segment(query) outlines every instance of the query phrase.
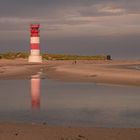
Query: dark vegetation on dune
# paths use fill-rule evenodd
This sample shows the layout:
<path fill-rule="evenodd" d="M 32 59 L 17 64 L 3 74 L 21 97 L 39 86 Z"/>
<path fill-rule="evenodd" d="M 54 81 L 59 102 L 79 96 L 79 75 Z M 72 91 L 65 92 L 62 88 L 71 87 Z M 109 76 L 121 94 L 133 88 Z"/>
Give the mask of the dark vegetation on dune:
<path fill-rule="evenodd" d="M 41 54 L 44 60 L 104 60 L 111 59 L 110 55 L 106 56 L 102 55 L 92 56 L 87 56 L 75 55 L 59 54 Z M 28 58 L 29 54 L 30 53 L 24 52 L 10 52 L 6 53 L 0 53 L 0 59 L 12 59 L 21 58 L 25 59 Z"/>

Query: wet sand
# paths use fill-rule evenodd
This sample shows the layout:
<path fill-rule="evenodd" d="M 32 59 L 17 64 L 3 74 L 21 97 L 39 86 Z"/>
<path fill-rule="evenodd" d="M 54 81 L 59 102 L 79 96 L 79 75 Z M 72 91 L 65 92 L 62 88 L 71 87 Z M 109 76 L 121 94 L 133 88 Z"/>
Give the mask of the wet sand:
<path fill-rule="evenodd" d="M 129 85 L 140 86 L 140 70 L 132 68 L 136 65 L 140 65 L 140 61 L 87 61 L 89 60 L 81 61 L 77 61 L 76 64 L 72 61 L 47 61 L 42 63 L 44 64 L 29 64 L 26 60 L 22 59 L 18 60 L 0 60 L 0 79 L 9 79 L 26 78 L 30 78 L 32 74 L 33 75 L 37 74 L 38 73 L 42 74 L 43 79 L 44 78 L 49 78 L 61 80 L 65 81 L 78 82 L 86 82 L 103 83 L 110 84 Z"/>
<path fill-rule="evenodd" d="M 21 79 L 30 78 L 32 74 L 33 75 L 37 74 L 37 72 L 39 72 L 43 66 L 39 64 L 33 64 L 35 63 L 31 64 L 31 63 L 29 64 L 27 60 L 23 59 L 18 59 L 14 60 L 0 60 L 0 79 Z"/>
<path fill-rule="evenodd" d="M 140 129 L 138 128 L 95 128 L 76 128 L 64 127 L 52 126 L 48 126 L 44 123 L 45 124 L 35 124 L 17 123 L 0 123 L 0 139 L 3 140 L 95 140 L 93 139 L 98 140 L 139 140 L 140 138 Z"/>
<path fill-rule="evenodd" d="M 52 68 L 49 72 L 48 70 L 48 76 L 52 78 L 55 78 L 67 81 L 89 82 L 99 83 L 114 84 L 123 85 L 127 85 L 140 86 L 140 70 L 136 69 L 135 68 L 136 65 L 140 65 L 140 61 L 79 61 L 75 64 L 74 65 L 71 61 L 71 64 L 60 64 L 53 67 Z"/>

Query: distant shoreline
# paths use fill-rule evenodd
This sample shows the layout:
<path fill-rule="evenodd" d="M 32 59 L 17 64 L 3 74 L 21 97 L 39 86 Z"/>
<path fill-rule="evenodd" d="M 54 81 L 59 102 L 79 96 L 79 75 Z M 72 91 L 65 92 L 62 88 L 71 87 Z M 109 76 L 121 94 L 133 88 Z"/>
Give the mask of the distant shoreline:
<path fill-rule="evenodd" d="M 93 55 L 95 56 L 91 55 L 76 55 L 72 54 L 74 55 L 70 54 L 48 54 L 45 53 L 41 54 L 41 55 L 44 60 L 108 60 L 106 59 L 111 60 L 111 56 L 109 55 Z M 0 59 L 7 59 L 12 60 L 21 58 L 23 59 L 27 59 L 29 57 L 29 53 L 25 52 L 8 52 L 6 53 L 0 53 Z"/>

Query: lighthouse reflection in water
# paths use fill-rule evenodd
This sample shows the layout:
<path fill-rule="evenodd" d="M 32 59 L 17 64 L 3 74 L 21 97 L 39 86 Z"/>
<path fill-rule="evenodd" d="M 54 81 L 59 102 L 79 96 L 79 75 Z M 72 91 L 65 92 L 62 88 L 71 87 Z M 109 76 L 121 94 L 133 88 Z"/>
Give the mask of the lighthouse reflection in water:
<path fill-rule="evenodd" d="M 39 74 L 37 75 L 33 75 L 31 78 L 31 98 L 32 96 L 31 106 L 33 110 L 39 110 L 40 108 L 40 75 Z"/>
<path fill-rule="evenodd" d="M 124 86 L 108 85 L 96 84 L 92 83 L 74 82 L 67 82 L 48 78 L 41 70 L 35 75 L 31 76 L 31 79 L 4 80 L 0 80 L 0 121 L 9 122 L 30 122 L 34 123 L 39 122 L 45 122 L 49 125 L 62 125 L 78 127 L 80 126 L 95 127 L 114 127 L 127 128 L 136 127 L 140 128 L 140 87 Z"/>

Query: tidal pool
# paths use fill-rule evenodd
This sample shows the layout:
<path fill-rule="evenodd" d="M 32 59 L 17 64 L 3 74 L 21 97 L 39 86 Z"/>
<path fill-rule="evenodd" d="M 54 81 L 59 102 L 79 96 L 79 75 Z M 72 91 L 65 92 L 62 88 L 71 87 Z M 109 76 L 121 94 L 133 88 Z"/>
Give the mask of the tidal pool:
<path fill-rule="evenodd" d="M 41 123 L 45 122 L 50 125 L 78 126 L 87 127 L 140 127 L 140 87 L 119 86 L 109 85 L 104 85 L 92 83 L 63 82 L 55 80 L 47 79 L 41 79 L 38 77 L 32 77 L 31 80 L 0 80 L 0 121 L 17 122 L 26 122 Z"/>

